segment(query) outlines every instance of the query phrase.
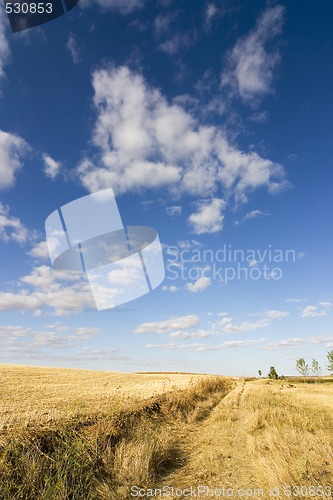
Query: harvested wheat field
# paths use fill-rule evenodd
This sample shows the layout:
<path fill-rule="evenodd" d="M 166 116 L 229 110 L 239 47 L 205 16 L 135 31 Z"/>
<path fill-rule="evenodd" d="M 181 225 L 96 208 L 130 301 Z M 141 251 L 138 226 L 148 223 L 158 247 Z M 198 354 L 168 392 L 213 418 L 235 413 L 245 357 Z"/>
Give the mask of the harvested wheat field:
<path fill-rule="evenodd" d="M 126 500 L 132 498 L 178 498 L 199 497 L 316 498 L 331 497 L 333 470 L 333 383 L 328 383 L 272 382 L 215 376 L 184 374 L 132 374 L 10 366 L 1 366 L 2 379 L 1 398 L 0 499 L 77 499 Z"/>
<path fill-rule="evenodd" d="M 166 374 L 158 373 L 150 374 L 118 373 L 88 370 L 34 367 L 30 366 L 0 365 L 0 377 L 1 382 L 0 391 L 0 430 L 12 428 L 30 427 L 36 424 L 40 426 L 46 425 L 79 415 L 103 414 L 150 397 L 173 390 L 183 388 L 203 376 L 192 374 Z"/>

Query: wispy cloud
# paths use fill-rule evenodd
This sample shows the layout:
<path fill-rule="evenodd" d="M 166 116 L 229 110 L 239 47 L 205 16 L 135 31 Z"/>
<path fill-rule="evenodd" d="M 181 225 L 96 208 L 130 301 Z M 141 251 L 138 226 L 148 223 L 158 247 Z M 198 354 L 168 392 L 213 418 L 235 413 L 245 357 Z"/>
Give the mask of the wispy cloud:
<path fill-rule="evenodd" d="M 173 205 L 175 206 L 166 207 L 166 211 L 167 215 L 172 216 L 177 216 L 181 215 L 182 211 L 182 207 L 178 205 Z"/>
<path fill-rule="evenodd" d="M 177 286 L 173 285 L 167 286 L 168 285 L 163 285 L 162 288 L 163 291 L 168 292 L 174 293 L 175 292 L 179 291 L 179 288 Z"/>
<path fill-rule="evenodd" d="M 272 83 L 275 69 L 280 60 L 280 55 L 277 49 L 269 49 L 268 44 L 282 32 L 284 17 L 284 7 L 280 5 L 274 5 L 276 6 L 267 8 L 259 18 L 255 29 L 248 35 L 238 41 L 229 54 L 226 68 L 222 74 L 222 86 L 228 86 L 246 102 L 250 103 L 255 102 L 262 97 L 272 91 Z"/>
<path fill-rule="evenodd" d="M 14 185 L 17 172 L 22 168 L 22 158 L 30 149 L 30 147 L 26 141 L 17 135 L 0 130 L 0 189 L 6 189 L 11 187 Z"/>
<path fill-rule="evenodd" d="M 156 333 L 161 334 L 170 332 L 174 330 L 181 330 L 189 328 L 195 326 L 199 321 L 198 315 L 193 314 L 191 315 L 173 317 L 167 320 L 159 321 L 144 323 L 138 325 L 133 332 L 138 334 L 149 333 Z"/>
<path fill-rule="evenodd" d="M 266 318 L 277 319 L 288 318 L 290 313 L 288 311 L 274 310 L 266 310 L 263 314 L 264 317 Z"/>
<path fill-rule="evenodd" d="M 329 308 L 332 306 L 327 307 L 323 307 L 321 308 L 317 306 L 312 305 L 308 305 L 310 306 L 307 306 L 302 310 L 301 315 L 304 318 L 310 318 L 326 316 Z"/>
<path fill-rule="evenodd" d="M 240 348 L 258 344 L 263 342 L 266 339 L 262 338 L 260 339 L 227 341 L 222 344 L 218 345 L 210 345 L 194 343 L 192 344 L 178 344 L 174 343 L 160 344 L 148 344 L 144 347 L 151 348 L 169 350 L 192 350 L 205 352 L 208 351 L 215 351 L 228 349 L 233 348 Z"/>
<path fill-rule="evenodd" d="M 85 340 L 90 339 L 100 333 L 100 329 L 93 327 L 84 327 L 74 328 L 68 327 L 59 323 L 54 325 L 54 329 L 50 327 L 53 325 L 46 325 L 44 329 L 39 330 L 19 325 L 0 325 L 0 345 L 2 353 L 8 353 L 12 352 L 23 353 L 33 352 L 36 354 L 41 350 L 49 348 L 64 349 L 72 347 Z"/>
<path fill-rule="evenodd" d="M 223 332 L 228 333 L 241 333 L 258 329 L 263 328 L 270 326 L 270 322 L 266 319 L 262 319 L 255 322 L 244 321 L 238 324 L 233 323 L 232 317 L 223 317 L 219 322 L 219 324 L 222 328 Z"/>
<path fill-rule="evenodd" d="M 249 220 L 255 219 L 260 217 L 269 216 L 270 216 L 270 213 L 266 211 L 266 212 L 256 209 L 257 210 L 252 210 L 246 213 L 244 217 L 239 221 L 236 221 L 235 224 L 238 224 L 243 223 Z"/>
<path fill-rule="evenodd" d="M 126 15 L 144 7 L 145 3 L 147 3 L 147 0 L 80 0 L 80 6 L 84 8 L 95 5 L 99 6 L 103 11 L 116 11 L 124 15 Z"/>
<path fill-rule="evenodd" d="M 80 51 L 78 42 L 73 33 L 70 33 L 68 39 L 66 46 L 66 47 L 70 54 L 74 63 L 74 64 L 78 64 L 80 61 Z"/>
<path fill-rule="evenodd" d="M 0 80 L 4 78 L 5 74 L 5 70 L 4 69 L 6 64 L 7 64 L 10 57 L 10 50 L 8 40 L 8 35 L 6 32 L 6 15 L 4 11 L 3 4 L 0 7 Z M 0 94 L 1 97 L 1 91 Z"/>
<path fill-rule="evenodd" d="M 268 344 L 262 348 L 265 350 L 275 350 L 286 349 L 297 348 L 305 344 L 307 340 L 300 338 L 291 338 L 289 339 L 282 340 L 272 343 Z"/>
<path fill-rule="evenodd" d="M 53 158 L 46 154 L 43 155 L 44 168 L 44 172 L 47 177 L 53 180 L 57 177 L 60 172 L 61 167 L 62 163 L 53 159 Z"/>
<path fill-rule="evenodd" d="M 9 215 L 9 207 L 4 205 L 0 201 L 0 240 L 7 242 L 10 241 L 14 241 L 20 244 L 26 243 L 29 237 L 29 232 L 25 225 L 21 222 L 19 218 L 15 217 Z"/>
<path fill-rule="evenodd" d="M 200 330 L 193 332 L 185 332 L 181 330 L 179 330 L 175 332 L 172 332 L 168 335 L 172 338 L 184 339 L 199 338 L 207 338 L 212 336 L 214 332 L 207 330 Z"/>

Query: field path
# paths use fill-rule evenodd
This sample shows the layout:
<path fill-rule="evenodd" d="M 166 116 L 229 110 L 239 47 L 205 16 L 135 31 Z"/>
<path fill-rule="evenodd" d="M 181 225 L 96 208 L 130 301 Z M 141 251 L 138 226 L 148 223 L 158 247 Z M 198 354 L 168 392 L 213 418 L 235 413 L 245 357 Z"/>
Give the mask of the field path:
<path fill-rule="evenodd" d="M 186 465 L 166 478 L 163 485 L 173 486 L 182 489 L 188 488 L 191 486 L 206 485 L 212 488 L 250 488 L 261 487 L 255 483 L 255 474 L 251 467 L 251 462 L 247 452 L 248 445 L 247 440 L 247 410 L 244 399 L 248 391 L 254 390 L 253 384 L 240 380 L 237 385 L 213 410 L 207 419 L 202 423 L 189 431 L 185 446 L 189 458 Z"/>
<path fill-rule="evenodd" d="M 327 496 L 333 497 L 332 479 L 333 475 L 333 438 L 332 433 L 333 419 L 332 388 L 331 384 L 290 384 L 285 381 L 244 380 L 239 379 L 236 387 L 215 407 L 204 421 L 189 424 L 187 435 L 183 431 L 183 448 L 187 459 L 184 465 L 164 478 L 163 484 L 158 486 L 170 486 L 183 490 L 204 486 L 210 489 L 210 494 L 200 496 L 213 497 L 224 497 L 220 494 L 214 494 L 215 489 L 220 492 L 223 487 L 233 494 L 224 493 L 225 497 L 237 497 L 237 490 L 241 489 L 243 493 L 247 488 L 251 492 L 250 497 L 272 498 L 270 490 L 279 491 L 275 498 L 287 498 L 283 486 L 299 488 L 303 486 L 302 498 L 314 498 L 313 488 L 328 488 L 325 492 Z M 318 490 L 318 498 L 323 497 L 322 492 Z M 186 494 L 176 498 L 187 498 Z"/>

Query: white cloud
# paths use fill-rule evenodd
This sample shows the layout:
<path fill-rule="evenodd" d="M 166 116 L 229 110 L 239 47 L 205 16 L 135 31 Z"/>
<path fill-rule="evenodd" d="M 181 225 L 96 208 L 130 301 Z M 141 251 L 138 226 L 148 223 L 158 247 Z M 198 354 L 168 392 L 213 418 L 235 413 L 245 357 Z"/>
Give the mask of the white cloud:
<path fill-rule="evenodd" d="M 82 7 L 86 7 L 96 5 L 100 7 L 104 11 L 116 11 L 124 15 L 129 14 L 137 10 L 142 8 L 145 4 L 147 0 L 81 0 L 80 5 Z"/>
<path fill-rule="evenodd" d="M 30 148 L 24 139 L 16 135 L 0 130 L 0 189 L 9 188 L 13 186 L 15 182 L 15 174 L 22 168 L 22 157 Z"/>
<path fill-rule="evenodd" d="M 205 10 L 205 25 L 208 30 L 211 26 L 214 18 L 215 18 L 219 11 L 215 4 L 211 3 L 208 3 Z"/>
<path fill-rule="evenodd" d="M 272 91 L 271 86 L 275 69 L 281 58 L 277 49 L 269 50 L 266 45 L 282 32 L 284 13 L 284 7 L 280 5 L 275 6 L 267 8 L 258 20 L 255 29 L 247 36 L 238 41 L 229 54 L 227 67 L 222 74 L 222 86 L 227 85 L 237 92 L 244 101 L 249 102 L 255 100 Z"/>
<path fill-rule="evenodd" d="M 4 68 L 8 61 L 10 56 L 10 50 L 8 42 L 8 36 L 6 32 L 6 22 L 8 23 L 7 17 L 4 11 L 3 4 L 0 7 L 0 80 L 5 76 Z"/>
<path fill-rule="evenodd" d="M 199 321 L 198 315 L 193 314 L 191 315 L 181 316 L 177 317 L 173 317 L 167 320 L 144 323 L 138 325 L 133 332 L 138 334 L 147 333 L 159 333 L 157 334 L 167 333 L 173 330 L 181 330 L 195 326 Z"/>
<path fill-rule="evenodd" d="M 166 211 L 167 215 L 172 216 L 176 216 L 181 215 L 182 209 L 182 207 L 180 206 L 169 206 L 171 207 L 166 207 Z"/>
<path fill-rule="evenodd" d="M 326 308 L 324 309 L 329 309 L 333 307 L 333 304 L 331 302 L 327 301 L 319 301 L 319 306 Z"/>
<path fill-rule="evenodd" d="M 84 158 L 77 168 L 77 172 L 84 186 L 92 192 L 112 186 L 116 193 L 121 193 L 152 188 L 168 190 L 172 196 L 179 197 L 184 194 L 214 199 L 207 202 L 217 213 L 222 201 L 213 196 L 221 188 L 228 194 L 234 194 L 237 201 L 244 202 L 247 198 L 247 193 L 259 187 L 266 187 L 272 194 L 286 187 L 285 172 L 282 166 L 259 156 L 256 152 L 245 153 L 230 144 L 223 129 L 216 126 L 200 125 L 195 118 L 178 104 L 168 102 L 158 89 L 150 87 L 140 75 L 123 66 L 103 68 L 93 72 L 94 103 L 97 115 L 91 144 L 97 149 L 95 155 Z M 219 230 L 221 223 L 220 214 L 216 214 L 217 220 L 210 227 L 212 231 Z"/>
<path fill-rule="evenodd" d="M 168 350 L 184 350 L 207 351 L 212 351 L 228 349 L 233 348 L 240 348 L 248 346 L 257 344 L 262 342 L 266 339 L 262 338 L 262 339 L 247 340 L 243 340 L 227 341 L 220 345 L 210 346 L 212 345 L 198 344 L 197 343 L 191 344 L 178 344 L 174 343 L 160 344 L 148 344 L 144 347 L 149 348 L 156 348 Z"/>
<path fill-rule="evenodd" d="M 288 301 L 286 302 L 299 303 L 304 302 L 308 299 L 302 298 L 290 298 L 286 300 Z"/>
<path fill-rule="evenodd" d="M 160 44 L 159 45 L 159 49 L 169 55 L 173 56 L 177 54 L 180 50 L 184 50 L 185 48 L 189 48 L 193 43 L 193 39 L 188 32 L 182 33 L 177 33 L 169 39 Z"/>
<path fill-rule="evenodd" d="M 292 339 L 287 339 L 266 345 L 263 349 L 268 350 L 276 350 L 293 348 L 298 347 L 305 343 L 305 340 L 301 338 L 290 338 Z"/>
<path fill-rule="evenodd" d="M 30 251 L 27 254 L 31 256 L 38 259 L 49 259 L 49 253 L 48 248 L 47 241 L 43 240 L 34 244 Z"/>
<path fill-rule="evenodd" d="M 169 285 L 171 286 L 164 285 L 163 287 L 162 285 L 162 290 L 166 292 L 170 292 L 173 293 L 178 291 L 180 289 L 174 285 Z"/>
<path fill-rule="evenodd" d="M 158 14 L 154 21 L 154 31 L 158 38 L 170 31 L 171 24 L 175 17 L 175 14 L 171 14 L 167 13 L 169 14 Z"/>
<path fill-rule="evenodd" d="M 170 337 L 173 338 L 185 339 L 194 338 L 206 338 L 211 336 L 214 334 L 210 331 L 204 330 L 199 330 L 195 332 L 186 332 L 179 330 L 169 334 Z"/>
<path fill-rule="evenodd" d="M 217 198 L 213 198 L 212 200 L 207 200 L 198 202 L 198 210 L 194 213 L 189 216 L 188 221 L 192 227 L 194 234 L 214 233 L 218 232 L 222 230 L 223 224 L 224 215 L 221 214 L 226 205 L 225 201 Z"/>
<path fill-rule="evenodd" d="M 78 352 L 78 357 L 81 361 L 82 359 L 89 360 L 98 360 L 102 359 L 111 360 L 128 360 L 129 358 L 128 356 L 120 355 L 117 348 L 110 348 L 101 350 L 97 349 L 89 348 L 84 348 Z"/>
<path fill-rule="evenodd" d="M 327 313 L 326 307 L 325 309 L 320 309 L 316 306 L 310 305 L 304 308 L 301 313 L 301 316 L 305 318 L 308 317 L 321 317 L 326 315 Z"/>
<path fill-rule="evenodd" d="M 285 318 L 289 317 L 289 312 L 285 311 L 277 310 L 268 310 L 264 312 L 263 315 L 265 318 L 278 319 Z"/>
<path fill-rule="evenodd" d="M 67 316 L 73 313 L 79 312 L 87 308 L 96 308 L 89 283 L 81 274 L 62 271 L 55 271 L 51 268 L 47 266 L 41 266 L 34 269 L 30 275 L 24 276 L 20 280 L 21 283 L 32 288 L 32 291 L 22 288 L 15 292 L 0 292 L 0 311 L 18 311 L 20 312 L 31 311 L 36 315 L 40 315 L 43 309 L 50 310 L 51 314 L 58 316 Z"/>
<path fill-rule="evenodd" d="M 62 164 L 46 154 L 43 155 L 44 168 L 44 172 L 46 176 L 53 180 L 56 178 L 60 171 Z"/>
<path fill-rule="evenodd" d="M 186 287 L 190 292 L 195 293 L 200 292 L 204 290 L 210 286 L 212 282 L 211 278 L 203 276 L 201 276 L 193 283 L 188 283 L 187 282 Z"/>
<path fill-rule="evenodd" d="M 81 338 L 88 339 L 93 337 L 100 333 L 101 330 L 99 328 L 95 327 L 79 327 L 81 328 L 76 328 L 72 331 Z"/>
<path fill-rule="evenodd" d="M 236 221 L 236 224 L 243 223 L 249 220 L 264 216 L 270 216 L 270 213 L 268 212 L 264 212 L 260 210 L 252 210 L 245 214 L 245 215 L 240 221 Z"/>
<path fill-rule="evenodd" d="M 62 349 L 74 346 L 83 341 L 91 338 L 97 335 L 101 331 L 97 328 L 91 327 L 89 328 L 85 327 L 73 328 L 67 327 L 61 328 L 60 323 L 55 329 L 37 330 L 18 325 L 14 325 L 0 326 L 0 349 L 2 354 L 7 353 L 14 353 L 17 355 L 25 355 L 32 354 L 36 356 L 45 348 L 53 348 Z M 70 332 L 68 334 L 58 333 L 66 331 Z"/>
<path fill-rule="evenodd" d="M 219 325 L 222 326 L 224 333 L 241 333 L 270 326 L 270 322 L 265 319 L 262 319 L 255 322 L 244 321 L 239 324 L 234 324 L 231 317 L 225 317 L 219 321 Z"/>
<path fill-rule="evenodd" d="M 80 61 L 80 55 L 79 46 L 77 41 L 73 33 L 70 33 L 68 39 L 66 46 L 66 47 L 70 54 L 74 63 L 74 64 L 78 64 Z"/>
<path fill-rule="evenodd" d="M 322 343 L 325 344 L 325 347 L 330 348 L 332 348 L 333 346 L 333 337 L 329 337 L 319 336 L 317 337 L 313 337 L 309 339 L 309 342 L 312 344 Z"/>
<path fill-rule="evenodd" d="M 4 205 L 0 201 L 0 239 L 7 242 L 12 240 L 18 243 L 22 244 L 26 242 L 29 236 L 29 232 L 25 226 L 22 223 L 19 218 L 13 217 L 9 215 L 9 207 Z"/>

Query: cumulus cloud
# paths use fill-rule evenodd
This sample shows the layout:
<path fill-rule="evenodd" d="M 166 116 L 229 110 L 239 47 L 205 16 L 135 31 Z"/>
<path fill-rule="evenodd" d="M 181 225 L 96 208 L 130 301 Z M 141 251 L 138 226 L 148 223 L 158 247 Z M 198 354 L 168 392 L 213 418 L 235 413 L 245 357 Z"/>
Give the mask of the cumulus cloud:
<path fill-rule="evenodd" d="M 46 309 L 56 316 L 67 316 L 71 314 L 80 312 L 85 309 L 89 309 L 96 308 L 89 283 L 81 274 L 72 273 L 61 271 L 55 271 L 51 268 L 47 266 L 40 266 L 33 269 L 32 273 L 20 278 L 21 288 L 17 291 L 13 292 L 0 292 L 0 311 L 16 311 L 20 312 L 31 311 L 36 315 L 40 315 L 42 311 Z M 21 287 L 25 286 L 31 287 L 31 289 Z"/>
<path fill-rule="evenodd" d="M 97 115 L 92 140 L 95 151 L 83 158 L 77 169 L 77 174 L 86 188 L 92 192 L 112 186 L 116 193 L 121 193 L 140 190 L 167 188 L 171 195 L 178 198 L 184 194 L 213 199 L 202 204 L 197 215 L 193 213 L 192 222 L 201 231 L 201 220 L 210 208 L 214 212 L 215 222 L 207 227 L 210 232 L 218 231 L 222 223 L 220 211 L 223 202 L 213 195 L 221 188 L 227 194 L 232 193 L 238 202 L 246 201 L 248 193 L 259 187 L 265 187 L 271 192 L 276 192 L 288 186 L 285 177 L 285 171 L 281 165 L 260 157 L 256 152 L 244 153 L 229 142 L 223 129 L 216 126 L 201 125 L 196 119 L 180 105 L 173 102 L 168 102 L 158 89 L 150 87 L 139 73 L 132 72 L 127 66 L 102 68 L 93 72 L 94 104 Z"/>
<path fill-rule="evenodd" d="M 44 172 L 47 177 L 53 180 L 56 178 L 60 171 L 62 164 L 46 154 L 43 155 L 44 168 Z"/>
<path fill-rule="evenodd" d="M 213 198 L 212 200 L 207 200 L 198 202 L 198 210 L 189 216 L 188 221 L 192 228 L 195 234 L 214 233 L 221 231 L 223 226 L 223 222 L 224 216 L 222 212 L 226 205 L 225 201 L 217 198 Z"/>
<path fill-rule="evenodd" d="M 14 185 L 16 173 L 22 168 L 22 158 L 24 154 L 28 152 L 30 148 L 26 141 L 17 135 L 0 130 L 0 189 L 10 188 Z"/>
<path fill-rule="evenodd" d="M 27 228 L 23 225 L 19 218 L 13 217 L 9 215 L 9 207 L 4 205 L 0 201 L 0 239 L 6 242 L 10 241 L 14 241 L 18 243 L 22 244 L 26 242 L 29 236 L 29 232 Z"/>
<path fill-rule="evenodd" d="M 144 323 L 138 325 L 133 332 L 138 334 L 149 333 L 156 333 L 160 334 L 167 333 L 174 330 L 181 330 L 189 328 L 195 326 L 199 321 L 198 315 L 193 314 L 191 315 L 173 317 L 167 320 Z"/>
<path fill-rule="evenodd" d="M 250 34 L 238 41 L 229 54 L 227 63 L 227 67 L 222 74 L 222 86 L 228 85 L 235 92 L 246 102 L 253 102 L 272 91 L 272 83 L 275 69 L 280 60 L 280 55 L 278 50 L 270 47 L 270 42 L 279 35 L 282 31 L 284 16 L 284 7 L 280 5 L 267 8 L 259 18 L 255 28 Z"/>
<path fill-rule="evenodd" d="M 211 278 L 203 276 L 201 276 L 193 283 L 188 283 L 187 282 L 186 287 L 190 292 L 195 293 L 200 292 L 204 290 L 210 286 L 212 282 Z"/>
<path fill-rule="evenodd" d="M 49 253 L 48 248 L 47 241 L 46 242 L 45 240 L 34 243 L 33 247 L 29 250 L 28 255 L 29 255 L 37 259 L 43 259 L 41 260 L 49 259 Z"/>

